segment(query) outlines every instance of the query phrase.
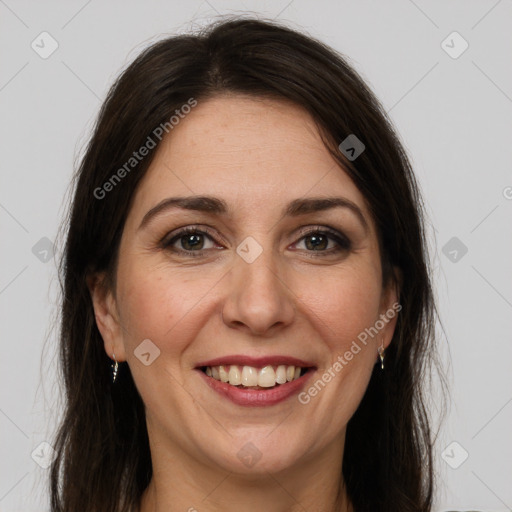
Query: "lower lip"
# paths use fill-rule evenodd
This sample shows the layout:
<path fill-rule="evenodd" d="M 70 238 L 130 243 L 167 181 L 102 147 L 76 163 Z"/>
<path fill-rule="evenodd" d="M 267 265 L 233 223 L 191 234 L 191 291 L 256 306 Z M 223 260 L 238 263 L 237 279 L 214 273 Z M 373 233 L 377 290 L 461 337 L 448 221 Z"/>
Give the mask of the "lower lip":
<path fill-rule="evenodd" d="M 215 379 L 206 375 L 203 371 L 197 370 L 208 385 L 216 392 L 238 405 L 255 407 L 270 406 L 284 401 L 294 395 L 298 394 L 312 374 L 312 369 L 309 369 L 304 375 L 293 381 L 282 384 L 268 390 L 262 389 L 259 390 L 239 388 Z"/>

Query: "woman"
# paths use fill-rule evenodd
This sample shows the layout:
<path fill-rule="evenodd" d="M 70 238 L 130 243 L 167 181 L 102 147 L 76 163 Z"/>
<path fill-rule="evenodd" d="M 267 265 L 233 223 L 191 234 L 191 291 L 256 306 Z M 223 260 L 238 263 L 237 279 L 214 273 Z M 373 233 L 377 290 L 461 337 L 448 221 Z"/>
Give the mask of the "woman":
<path fill-rule="evenodd" d="M 173 36 L 149 47 L 121 75 L 107 97 L 78 172 L 62 268 L 63 284 L 61 359 L 67 399 L 66 413 L 54 444 L 57 454 L 51 472 L 52 511 L 253 511 L 431 511 L 433 496 L 432 440 L 422 392 L 422 377 L 433 357 L 434 303 L 430 284 L 420 195 L 406 155 L 376 98 L 343 58 L 317 41 L 274 23 L 238 19 L 215 24 L 198 35 Z"/>

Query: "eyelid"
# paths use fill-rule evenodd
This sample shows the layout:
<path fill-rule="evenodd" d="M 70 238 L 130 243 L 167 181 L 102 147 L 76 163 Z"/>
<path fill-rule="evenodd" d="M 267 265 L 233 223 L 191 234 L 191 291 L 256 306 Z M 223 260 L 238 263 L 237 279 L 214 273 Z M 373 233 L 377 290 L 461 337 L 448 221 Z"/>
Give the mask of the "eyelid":
<path fill-rule="evenodd" d="M 309 225 L 307 226 L 303 226 L 298 229 L 297 233 L 302 236 L 313 233 L 320 232 L 325 232 L 331 234 L 335 236 L 344 237 L 348 239 L 343 233 L 338 230 L 327 225 Z"/>

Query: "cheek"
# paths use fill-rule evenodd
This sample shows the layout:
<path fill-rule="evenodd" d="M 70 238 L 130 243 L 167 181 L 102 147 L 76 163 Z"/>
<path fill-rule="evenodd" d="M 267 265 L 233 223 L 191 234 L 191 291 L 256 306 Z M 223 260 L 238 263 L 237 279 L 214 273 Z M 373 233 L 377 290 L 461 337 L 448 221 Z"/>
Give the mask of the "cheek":
<path fill-rule="evenodd" d="M 149 413 L 159 415 L 170 407 L 174 411 L 179 410 L 186 404 L 190 405 L 190 397 L 178 383 L 183 382 L 182 363 L 187 350 L 202 327 L 206 312 L 207 302 L 199 300 L 214 287 L 215 281 L 208 278 L 194 280 L 164 266 L 126 265 L 118 271 L 118 300 L 126 357 L 138 390 Z M 140 357 L 145 352 L 150 352 L 150 359 L 147 365 Z M 149 339 L 157 348 L 150 344 L 140 345 L 143 341 Z M 185 417 L 188 410 L 184 410 L 180 414 Z M 158 421 L 165 422 L 164 416 Z"/>
<path fill-rule="evenodd" d="M 200 279 L 194 279 L 187 275 L 181 275 L 179 271 L 161 266 L 153 267 L 137 266 L 133 265 L 120 269 L 118 275 L 118 300 L 125 341 L 133 351 L 142 340 L 150 338 L 162 351 L 178 353 L 201 327 L 201 318 L 205 317 L 204 309 L 208 302 L 199 300 L 213 290 L 216 280 L 205 275 Z"/>
<path fill-rule="evenodd" d="M 380 275 L 372 270 L 367 268 L 359 271 L 355 269 L 337 274 L 325 280 L 318 287 L 308 286 L 301 294 L 303 304 L 312 312 L 307 316 L 314 321 L 316 330 L 321 333 L 323 340 L 328 344 L 333 356 L 345 352 L 350 346 L 353 340 L 357 340 L 358 335 L 374 324 L 379 314 L 379 308 L 381 296 Z"/>
<path fill-rule="evenodd" d="M 309 402 L 312 411 L 318 416 L 329 414 L 329 426 L 326 430 L 326 436 L 335 436 L 348 422 L 353 415 L 361 401 L 367 388 L 377 358 L 376 343 L 378 336 L 373 339 L 365 334 L 365 330 L 372 326 L 379 317 L 379 310 L 381 290 L 379 276 L 369 270 L 365 272 L 349 272 L 327 281 L 317 295 L 311 292 L 302 294 L 304 303 L 310 310 L 308 317 L 312 323 L 315 332 L 327 350 L 325 367 L 318 368 L 318 376 L 306 389 L 302 399 Z"/>

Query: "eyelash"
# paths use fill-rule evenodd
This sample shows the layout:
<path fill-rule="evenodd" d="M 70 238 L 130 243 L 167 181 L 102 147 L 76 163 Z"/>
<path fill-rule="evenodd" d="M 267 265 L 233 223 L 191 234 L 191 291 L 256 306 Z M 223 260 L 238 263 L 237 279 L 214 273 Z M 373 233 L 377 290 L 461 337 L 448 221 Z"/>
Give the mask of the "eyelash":
<path fill-rule="evenodd" d="M 305 252 L 312 253 L 309 257 L 322 257 L 322 255 L 330 255 L 351 250 L 351 243 L 348 238 L 332 228 L 316 226 L 312 228 L 304 228 L 300 230 L 300 237 L 295 244 L 304 239 L 310 236 L 326 236 L 337 243 L 338 247 L 317 251 L 311 250 Z M 204 252 L 211 249 L 191 251 L 183 249 L 179 249 L 172 247 L 175 242 L 186 235 L 191 234 L 204 235 L 210 238 L 213 242 L 217 243 L 215 236 L 208 228 L 203 227 L 200 229 L 195 226 L 188 226 L 181 229 L 176 233 L 169 240 L 167 235 L 161 242 L 161 247 L 172 252 L 193 257 L 199 257 L 204 255 Z"/>

